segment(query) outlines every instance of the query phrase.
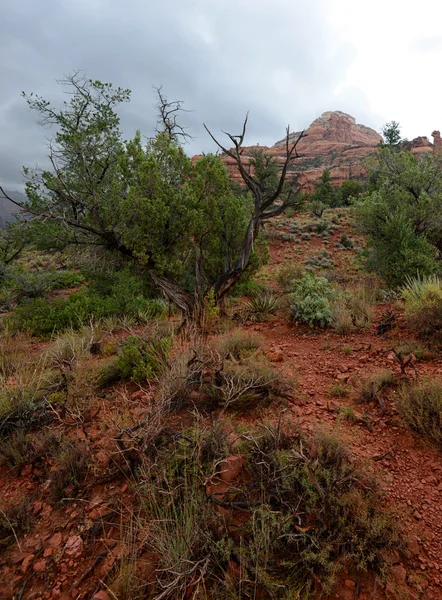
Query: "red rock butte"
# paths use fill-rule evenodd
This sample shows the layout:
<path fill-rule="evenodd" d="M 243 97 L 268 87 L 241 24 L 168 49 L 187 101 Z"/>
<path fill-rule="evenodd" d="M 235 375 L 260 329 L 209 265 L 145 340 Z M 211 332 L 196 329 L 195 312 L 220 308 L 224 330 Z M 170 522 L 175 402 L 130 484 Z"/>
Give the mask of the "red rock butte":
<path fill-rule="evenodd" d="M 382 140 L 381 135 L 371 128 L 356 122 L 355 118 L 348 114 L 340 111 L 327 111 L 313 121 L 305 131 L 306 136 L 300 140 L 297 149 L 299 157 L 293 161 L 291 171 L 297 174 L 299 184 L 304 185 L 305 191 L 311 191 L 313 182 L 318 179 L 325 168 L 330 170 L 333 185 L 341 185 L 347 179 L 363 180 L 366 174 L 363 164 L 363 159 L 373 152 Z M 249 160 L 253 151 L 260 149 L 273 156 L 281 167 L 285 159 L 285 138 L 275 143 L 272 147 L 260 146 L 249 146 L 243 148 L 243 158 L 246 164 Z M 442 141 L 439 132 L 433 132 L 435 146 L 425 137 L 419 137 L 406 143 L 406 148 L 417 154 L 433 151 L 436 145 L 442 150 Z M 220 155 L 228 168 L 233 180 L 242 183 L 240 175 L 233 159 L 225 155 Z M 292 132 L 289 141 L 294 142 L 299 137 L 301 132 Z"/>

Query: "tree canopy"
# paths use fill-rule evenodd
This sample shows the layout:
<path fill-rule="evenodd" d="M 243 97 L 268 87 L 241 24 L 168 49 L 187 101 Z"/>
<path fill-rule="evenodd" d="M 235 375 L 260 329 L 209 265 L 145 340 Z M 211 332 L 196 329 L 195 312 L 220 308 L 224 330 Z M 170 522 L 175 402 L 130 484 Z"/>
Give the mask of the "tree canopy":
<path fill-rule="evenodd" d="M 429 274 L 439 269 L 438 259 L 442 250 L 442 157 L 428 153 L 422 156 L 416 156 L 409 152 L 395 150 L 386 145 L 378 150 L 377 154 L 366 163 L 370 175 L 376 174 L 371 192 L 357 206 L 358 221 L 363 232 L 368 236 L 369 252 L 369 266 L 380 274 L 390 285 L 400 285 L 408 275 Z"/>
<path fill-rule="evenodd" d="M 287 129 L 286 160 L 280 175 L 274 161 L 260 152 L 253 157 L 251 166 L 243 163 L 241 148 L 246 130 L 247 117 L 240 136 L 228 135 L 234 146 L 233 150 L 226 149 L 210 134 L 223 151 L 232 155 L 249 193 L 236 193 L 231 185 L 226 167 L 219 156 L 208 155 L 193 161 L 185 153 L 181 145 L 183 132 L 177 121 L 177 113 L 181 108 L 181 101 L 169 102 L 159 88 L 160 119 L 155 136 L 143 144 L 140 131 L 129 141 L 123 141 L 117 108 L 130 99 L 130 91 L 75 75 L 61 82 L 71 96 L 59 110 L 39 96 L 25 96 L 28 104 L 39 116 L 41 125 L 55 127 L 55 135 L 49 145 L 50 170 L 26 170 L 28 203 L 21 205 L 22 212 L 32 218 L 35 239 L 47 247 L 61 247 L 71 244 L 105 249 L 141 264 L 156 286 L 191 319 L 203 297 L 212 289 L 216 300 L 220 299 L 250 267 L 263 221 L 298 203 L 295 181 L 287 182 L 288 165 L 296 156 L 296 144 L 289 145 Z"/>

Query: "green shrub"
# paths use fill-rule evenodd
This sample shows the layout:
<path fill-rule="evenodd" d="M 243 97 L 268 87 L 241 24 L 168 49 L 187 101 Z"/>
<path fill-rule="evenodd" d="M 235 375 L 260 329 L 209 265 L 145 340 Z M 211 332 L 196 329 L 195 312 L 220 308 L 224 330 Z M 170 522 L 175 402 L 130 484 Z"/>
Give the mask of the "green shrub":
<path fill-rule="evenodd" d="M 306 257 L 304 262 L 307 267 L 318 269 L 329 269 L 333 268 L 335 264 L 332 257 L 332 254 L 326 250 L 322 250 L 311 256 Z"/>
<path fill-rule="evenodd" d="M 167 367 L 173 337 L 153 338 L 147 340 L 137 336 L 130 336 L 125 342 L 121 350 L 115 363 L 115 367 L 119 375 L 123 379 L 129 379 L 138 382 L 157 378 Z"/>
<path fill-rule="evenodd" d="M 442 289 L 441 280 L 436 276 L 421 277 L 409 278 L 406 284 L 402 290 L 402 295 L 405 302 L 405 314 L 414 330 L 421 336 L 425 338 L 430 338 L 438 342 L 442 341 Z"/>
<path fill-rule="evenodd" d="M 280 287 L 283 291 L 290 291 L 293 281 L 301 278 L 305 270 L 299 265 L 294 265 L 287 263 L 282 266 L 278 272 L 277 277 L 277 282 Z"/>
<path fill-rule="evenodd" d="M 224 356 L 231 356 L 238 361 L 251 355 L 262 346 L 263 340 L 257 333 L 246 331 L 239 329 L 221 337 L 216 344 L 216 349 Z"/>
<path fill-rule="evenodd" d="M 139 487 L 140 510 L 136 521 L 139 535 L 146 539 L 155 557 L 152 593 L 157 596 L 167 590 L 169 597 L 183 597 L 198 575 L 202 588 L 210 589 L 212 598 L 236 597 L 239 588 L 242 597 L 303 598 L 335 591 L 335 585 L 345 569 L 364 572 L 370 569 L 380 576 L 386 571 L 382 550 L 400 547 L 400 538 L 392 518 L 384 512 L 379 485 L 355 465 L 350 454 L 336 436 L 318 435 L 308 440 L 300 440 L 298 435 L 291 436 L 277 427 L 266 425 L 243 433 L 243 443 L 232 458 L 225 431 L 218 427 L 216 431 L 193 428 L 174 433 L 163 431 L 153 437 L 152 452 L 144 454 L 140 468 L 143 483 Z M 239 471 L 227 490 L 218 484 L 229 463 L 229 457 L 234 459 Z M 233 564 L 238 567 L 236 577 L 229 571 Z"/>
<path fill-rule="evenodd" d="M 270 314 L 275 315 L 276 312 L 279 306 L 278 298 L 270 292 L 262 292 L 260 293 L 256 293 L 250 296 L 249 300 L 245 303 L 245 308 L 248 318 L 254 321 L 265 321 Z"/>
<path fill-rule="evenodd" d="M 442 385 L 439 381 L 430 379 L 425 379 L 412 384 L 405 384 L 400 388 L 397 403 L 398 408 L 405 422 L 410 429 L 422 435 L 427 438 L 442 450 Z"/>
<path fill-rule="evenodd" d="M 306 323 L 311 326 L 316 326 L 325 327 L 331 323 L 332 317 L 331 303 L 337 296 L 337 291 L 327 279 L 311 274 L 306 274 L 300 279 L 293 282 L 293 292 L 290 297 L 290 301 L 292 318 L 299 322 Z"/>

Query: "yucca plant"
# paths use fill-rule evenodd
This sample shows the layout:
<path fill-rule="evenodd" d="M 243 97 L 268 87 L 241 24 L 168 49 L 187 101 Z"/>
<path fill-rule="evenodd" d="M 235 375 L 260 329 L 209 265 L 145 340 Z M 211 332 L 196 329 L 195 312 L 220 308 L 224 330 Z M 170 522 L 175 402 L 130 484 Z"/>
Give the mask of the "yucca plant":
<path fill-rule="evenodd" d="M 442 341 L 442 282 L 439 276 L 435 275 L 427 276 L 421 276 L 419 275 L 413 278 L 408 278 L 407 282 L 402 289 L 402 296 L 405 302 L 405 314 L 411 325 L 416 332 L 423 337 L 432 339 L 437 342 Z"/>
<path fill-rule="evenodd" d="M 442 281 L 439 275 L 435 274 L 427 275 L 422 275 L 418 273 L 413 277 L 407 275 L 405 278 L 405 283 L 402 289 L 402 295 L 406 301 L 407 300 L 417 301 L 421 298 L 427 286 L 431 284 L 440 288 Z"/>
<path fill-rule="evenodd" d="M 269 315 L 275 314 L 279 306 L 279 300 L 272 292 L 255 292 L 245 304 L 246 313 L 249 319 L 256 321 L 265 321 Z"/>

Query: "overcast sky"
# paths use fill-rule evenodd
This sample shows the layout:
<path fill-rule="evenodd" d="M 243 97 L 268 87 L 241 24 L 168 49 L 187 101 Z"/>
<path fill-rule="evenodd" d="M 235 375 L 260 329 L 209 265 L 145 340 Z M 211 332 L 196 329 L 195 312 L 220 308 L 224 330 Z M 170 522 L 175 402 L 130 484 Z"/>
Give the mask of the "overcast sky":
<path fill-rule="evenodd" d="M 221 128 L 236 133 L 246 112 L 250 110 L 249 144 L 271 145 L 283 136 L 286 123 L 296 130 L 306 127 L 325 110 L 341 110 L 352 114 L 358 121 L 379 131 L 383 124 L 393 119 L 400 122 L 402 135 L 410 139 L 419 135 L 431 136 L 432 129 L 442 129 L 442 90 L 440 68 L 442 64 L 442 0 L 191 0 L 0 0 L 2 31 L 0 38 L 0 183 L 11 189 L 22 188 L 21 166 L 44 165 L 48 131 L 37 126 L 20 93 L 32 91 L 57 103 L 62 95 L 55 81 L 81 68 L 90 77 L 132 89 L 132 101 L 120 111 L 125 137 L 131 137 L 138 128 L 146 135 L 151 134 L 155 121 L 153 86 L 161 86 L 170 99 L 180 98 L 191 111 L 184 119 L 195 138 L 187 150 L 190 155 L 214 148 L 201 126 L 204 120 L 217 134 Z"/>

